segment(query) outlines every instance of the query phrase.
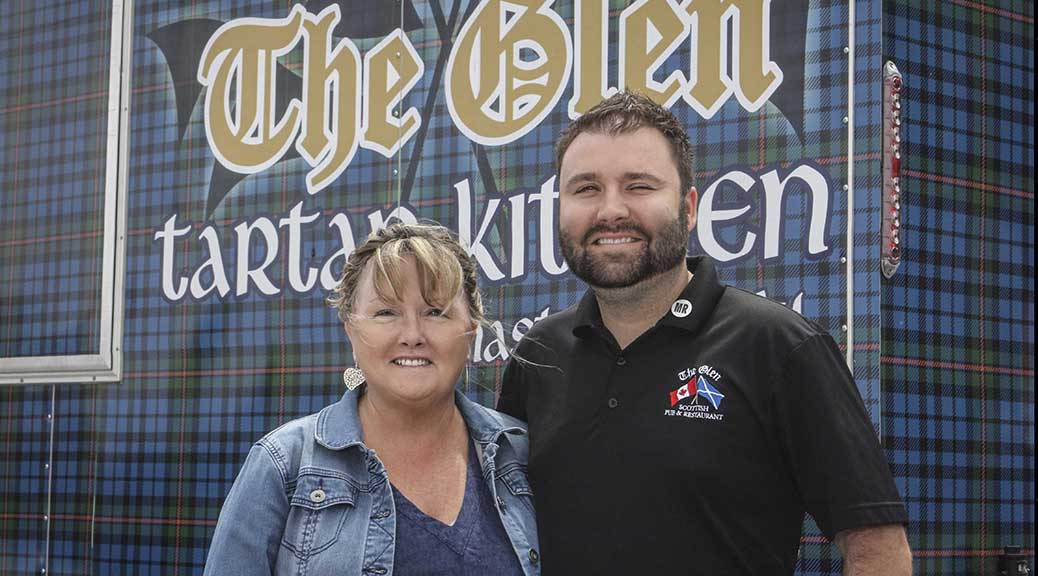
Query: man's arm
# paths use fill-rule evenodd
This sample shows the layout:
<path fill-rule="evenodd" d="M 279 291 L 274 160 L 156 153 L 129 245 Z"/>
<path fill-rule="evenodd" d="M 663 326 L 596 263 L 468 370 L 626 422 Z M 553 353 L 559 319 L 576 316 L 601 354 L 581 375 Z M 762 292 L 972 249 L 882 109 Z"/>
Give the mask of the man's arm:
<path fill-rule="evenodd" d="M 843 558 L 843 576 L 912 576 L 912 559 L 904 528 L 898 523 L 843 530 L 836 534 L 835 542 Z"/>

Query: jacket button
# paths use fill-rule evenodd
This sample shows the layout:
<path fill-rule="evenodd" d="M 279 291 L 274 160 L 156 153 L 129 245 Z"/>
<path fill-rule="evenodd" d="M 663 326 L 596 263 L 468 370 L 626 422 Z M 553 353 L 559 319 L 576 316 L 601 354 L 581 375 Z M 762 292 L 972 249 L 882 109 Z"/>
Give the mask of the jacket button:
<path fill-rule="evenodd" d="M 616 365 L 617 365 L 622 367 L 626 365 L 627 361 L 626 361 L 625 357 L 621 356 L 616 359 Z"/>
<path fill-rule="evenodd" d="M 315 503 L 319 503 L 323 502 L 326 498 L 326 493 L 321 489 L 315 489 L 310 493 L 309 497 L 311 501 Z"/>
<path fill-rule="evenodd" d="M 617 399 L 614 397 L 612 397 L 608 399 L 607 404 L 609 408 L 615 408 L 617 407 L 619 403 Z"/>
<path fill-rule="evenodd" d="M 531 548 L 528 555 L 530 560 L 533 564 L 537 564 L 539 561 L 539 554 L 536 549 Z"/>
<path fill-rule="evenodd" d="M 499 509 L 503 511 L 505 507 L 505 503 L 503 499 L 499 496 L 497 498 L 497 504 L 499 508 Z"/>

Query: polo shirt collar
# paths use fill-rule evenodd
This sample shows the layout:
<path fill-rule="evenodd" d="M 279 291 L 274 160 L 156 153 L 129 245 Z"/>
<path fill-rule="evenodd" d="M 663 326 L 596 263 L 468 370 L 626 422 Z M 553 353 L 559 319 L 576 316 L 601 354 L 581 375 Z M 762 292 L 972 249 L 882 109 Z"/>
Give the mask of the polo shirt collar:
<path fill-rule="evenodd" d="M 704 256 L 686 257 L 686 268 L 693 273 L 693 277 L 674 303 L 684 300 L 690 304 L 691 311 L 686 314 L 680 306 L 672 306 L 656 324 L 677 327 L 693 333 L 697 332 L 711 315 L 725 288 L 719 280 L 712 260 Z M 591 334 L 595 328 L 604 329 L 598 302 L 593 289 L 589 289 L 582 298 L 576 310 L 576 321 L 572 334 L 581 337 Z"/>

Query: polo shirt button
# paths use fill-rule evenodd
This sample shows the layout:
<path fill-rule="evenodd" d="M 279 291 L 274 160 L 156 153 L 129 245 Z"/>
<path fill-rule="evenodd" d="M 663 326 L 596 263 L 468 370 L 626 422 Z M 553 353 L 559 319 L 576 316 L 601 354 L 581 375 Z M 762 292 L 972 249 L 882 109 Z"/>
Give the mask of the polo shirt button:
<path fill-rule="evenodd" d="M 619 366 L 625 366 L 627 362 L 626 361 L 625 357 L 621 356 L 617 358 L 616 363 Z"/>
<path fill-rule="evenodd" d="M 609 408 L 615 408 L 617 407 L 619 403 L 617 399 L 614 397 L 612 397 L 608 399 L 607 404 Z"/>
<path fill-rule="evenodd" d="M 539 561 L 539 554 L 536 549 L 530 549 L 528 556 L 530 560 L 533 564 L 537 564 Z"/>

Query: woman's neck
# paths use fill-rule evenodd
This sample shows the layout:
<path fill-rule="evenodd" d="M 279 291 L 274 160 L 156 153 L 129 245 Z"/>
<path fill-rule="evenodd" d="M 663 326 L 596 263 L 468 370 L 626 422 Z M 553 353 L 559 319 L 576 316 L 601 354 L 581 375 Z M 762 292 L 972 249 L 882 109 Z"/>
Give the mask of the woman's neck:
<path fill-rule="evenodd" d="M 378 452 L 383 460 L 414 459 L 419 460 L 434 459 L 439 455 L 467 445 L 467 430 L 460 412 L 454 402 L 453 392 L 444 398 L 418 406 L 410 406 L 381 397 L 377 392 L 373 393 L 370 388 L 358 401 L 358 411 L 366 445 Z"/>

